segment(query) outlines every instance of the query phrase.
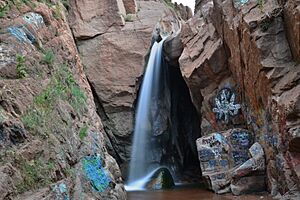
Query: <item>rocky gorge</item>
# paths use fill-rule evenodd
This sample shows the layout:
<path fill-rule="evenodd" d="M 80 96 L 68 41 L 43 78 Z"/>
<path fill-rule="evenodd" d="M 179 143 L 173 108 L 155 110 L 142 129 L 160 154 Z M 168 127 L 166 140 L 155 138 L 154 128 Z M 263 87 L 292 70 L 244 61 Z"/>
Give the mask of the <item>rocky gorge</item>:
<path fill-rule="evenodd" d="M 300 0 L 196 0 L 194 15 L 189 7 L 166 0 L 0 0 L 0 199 L 65 199 L 128 199 L 124 186 L 128 175 L 138 95 L 153 43 L 168 35 L 163 46 L 163 66 L 159 93 L 151 107 L 153 133 L 148 142 L 153 148 L 146 154 L 150 165 L 167 166 L 176 183 L 205 183 L 205 187 L 219 194 L 231 192 L 235 195 L 266 191 L 275 199 L 300 199 L 300 193 Z"/>

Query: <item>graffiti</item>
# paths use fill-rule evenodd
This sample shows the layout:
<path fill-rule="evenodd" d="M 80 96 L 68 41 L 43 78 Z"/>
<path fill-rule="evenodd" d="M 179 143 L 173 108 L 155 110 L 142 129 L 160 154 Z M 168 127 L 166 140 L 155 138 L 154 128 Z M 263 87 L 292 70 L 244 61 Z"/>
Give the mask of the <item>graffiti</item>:
<path fill-rule="evenodd" d="M 236 166 L 242 164 L 248 160 L 249 158 L 250 160 L 250 157 L 247 151 L 232 151 L 233 160 L 234 160 Z"/>
<path fill-rule="evenodd" d="M 235 131 L 231 136 L 231 141 L 234 146 L 239 146 L 243 148 L 244 149 L 249 149 L 253 142 L 252 134 L 250 132 L 242 131 Z"/>
<path fill-rule="evenodd" d="M 211 149 L 203 148 L 204 149 L 200 149 L 199 152 L 199 157 L 200 161 L 204 161 L 202 162 L 208 161 L 215 158 L 215 154 Z"/>
<path fill-rule="evenodd" d="M 220 161 L 220 165 L 224 168 L 228 168 L 229 167 L 229 163 L 228 160 L 223 159 L 221 160 Z"/>
<path fill-rule="evenodd" d="M 35 42 L 36 40 L 34 35 L 24 26 L 20 27 L 9 27 L 8 30 L 12 36 L 13 35 L 16 38 L 21 42 L 31 43 L 31 44 Z"/>
<path fill-rule="evenodd" d="M 206 137 L 202 139 L 202 143 L 203 145 L 207 145 L 211 147 L 215 146 L 219 146 L 223 144 L 227 144 L 227 142 L 225 138 L 222 134 L 218 133 L 217 133 L 215 134 L 214 134 L 211 136 Z"/>
<path fill-rule="evenodd" d="M 58 185 L 55 185 L 54 189 L 53 187 L 53 191 L 56 195 L 56 200 L 70 200 L 70 199 L 68 195 L 68 191 L 67 186 L 63 183 L 62 183 Z"/>
<path fill-rule="evenodd" d="M 278 137 L 275 135 L 264 135 L 264 139 L 266 142 L 268 144 L 273 147 L 277 147 L 278 143 Z"/>
<path fill-rule="evenodd" d="M 26 13 L 23 17 L 23 18 L 28 24 L 32 25 L 33 28 L 38 29 L 42 26 L 43 26 L 44 22 L 43 18 L 40 14 L 32 12 L 28 12 L 30 13 Z"/>
<path fill-rule="evenodd" d="M 219 159 L 219 157 L 220 159 L 223 152 L 223 148 L 219 146 L 212 148 L 213 151 L 215 155 L 215 157 Z"/>
<path fill-rule="evenodd" d="M 82 163 L 83 165 L 83 169 L 87 177 L 90 181 L 91 184 L 96 191 L 101 192 L 105 191 L 109 185 L 109 184 L 111 181 L 111 180 L 108 176 L 106 171 L 102 168 L 102 162 L 101 162 L 99 157 L 97 156 L 87 156 L 83 159 Z"/>
<path fill-rule="evenodd" d="M 235 8 L 237 8 L 246 4 L 246 2 L 247 4 L 249 0 L 235 0 L 234 3 Z"/>
<path fill-rule="evenodd" d="M 21 42 L 25 42 L 30 43 L 32 42 L 28 39 L 26 34 L 22 28 L 14 27 L 9 27 L 8 30 L 11 34 Z"/>
<path fill-rule="evenodd" d="M 230 116 L 234 116 L 238 114 L 238 110 L 242 107 L 241 106 L 240 104 L 235 104 L 235 100 L 236 96 L 235 95 L 230 89 L 226 88 L 225 88 L 221 90 L 215 99 L 215 107 L 213 108 L 213 112 L 216 113 L 216 116 L 218 120 L 222 120 L 224 118 L 225 123 L 227 123 L 229 122 L 229 118 Z"/>
<path fill-rule="evenodd" d="M 232 151 L 232 154 L 235 165 L 239 165 L 247 161 L 250 157 L 248 151 L 248 150 L 251 146 L 253 143 L 253 137 L 251 133 L 244 130 L 235 130 L 232 134 L 230 140 L 231 138 L 231 143 L 233 147 L 234 151 Z"/>
<path fill-rule="evenodd" d="M 226 174 L 224 173 L 219 173 L 221 174 L 212 175 L 211 178 L 212 181 L 222 180 L 226 179 Z"/>
<path fill-rule="evenodd" d="M 215 168 L 217 164 L 217 161 L 215 160 L 209 160 L 208 165 L 209 163 L 209 168 Z"/>

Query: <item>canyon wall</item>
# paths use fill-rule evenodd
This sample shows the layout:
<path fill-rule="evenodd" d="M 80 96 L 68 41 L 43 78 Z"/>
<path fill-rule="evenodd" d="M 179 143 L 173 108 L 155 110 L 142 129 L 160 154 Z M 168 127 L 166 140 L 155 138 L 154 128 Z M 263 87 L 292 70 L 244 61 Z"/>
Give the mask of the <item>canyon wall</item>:
<path fill-rule="evenodd" d="M 126 199 L 126 193 L 124 189 L 120 170 L 115 160 L 107 151 L 105 146 L 104 131 L 101 120 L 97 114 L 93 97 L 92 90 L 84 73 L 82 64 L 66 16 L 66 10 L 70 5 L 55 1 L 6 1 L 0 0 L 0 77 L 0 199 Z"/>
<path fill-rule="evenodd" d="M 261 144 L 265 153 L 266 166 L 267 187 L 271 194 L 280 198 L 298 198 L 299 192 L 299 144 L 296 144 L 299 139 L 300 115 L 299 111 L 300 101 L 300 93 L 299 82 L 300 76 L 299 53 L 299 1 L 295 0 L 283 1 L 270 0 L 262 1 L 237 1 L 225 0 L 203 1 L 196 1 L 195 16 L 183 25 L 181 37 L 184 49 L 179 59 L 181 73 L 189 88 L 194 105 L 202 116 L 201 129 L 202 135 L 209 135 L 215 132 L 225 131 L 234 128 L 243 128 L 254 132 L 253 140 Z M 240 159 L 245 157 L 236 151 L 235 158 Z"/>

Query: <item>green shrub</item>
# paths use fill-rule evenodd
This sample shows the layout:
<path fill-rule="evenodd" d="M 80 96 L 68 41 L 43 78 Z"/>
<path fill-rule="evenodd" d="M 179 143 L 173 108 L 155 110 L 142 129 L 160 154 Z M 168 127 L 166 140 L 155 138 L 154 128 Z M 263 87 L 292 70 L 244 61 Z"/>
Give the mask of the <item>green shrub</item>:
<path fill-rule="evenodd" d="M 61 1 L 64 6 L 64 7 L 68 9 L 70 4 L 70 1 L 68 0 L 61 0 Z"/>
<path fill-rule="evenodd" d="M 124 20 L 127 22 L 133 22 L 133 19 L 131 14 L 126 14 L 128 15 L 124 16 Z"/>
<path fill-rule="evenodd" d="M 34 133 L 39 135 L 43 138 L 47 138 L 54 130 L 65 131 L 66 127 L 65 123 L 69 124 L 69 119 L 61 119 L 58 115 L 56 108 L 59 100 L 64 101 L 69 103 L 77 114 L 83 112 L 86 107 L 86 101 L 87 99 L 85 94 L 76 83 L 73 77 L 71 72 L 66 65 L 61 65 L 54 74 L 46 88 L 39 94 L 35 96 L 33 104 L 26 112 L 22 117 L 22 120 L 25 126 L 31 129 Z"/>
<path fill-rule="evenodd" d="M 173 4 L 171 0 L 164 0 L 165 4 L 172 9 L 175 9 L 175 5 Z"/>
<path fill-rule="evenodd" d="M 262 10 L 265 2 L 265 0 L 257 0 L 257 3 L 260 9 Z"/>
<path fill-rule="evenodd" d="M 51 161 L 50 161 L 46 163 L 40 160 L 36 160 L 30 161 L 20 160 L 19 166 L 20 168 L 21 174 L 23 178 L 23 181 L 19 183 L 16 187 L 17 189 L 17 193 L 23 193 L 23 192 L 31 190 L 40 188 L 52 183 L 51 177 L 51 173 L 55 167 L 55 163 Z"/>
<path fill-rule="evenodd" d="M 52 14 L 53 12 L 53 17 L 58 20 L 62 18 L 62 9 L 60 4 L 58 3 L 53 7 Z"/>
<path fill-rule="evenodd" d="M 7 13 L 10 9 L 10 7 L 8 4 L 4 6 L 5 7 L 0 8 L 0 18 L 3 18 Z"/>
<path fill-rule="evenodd" d="M 53 65 L 55 58 L 53 51 L 50 50 L 46 52 L 45 53 L 42 58 L 42 63 L 50 65 Z"/>
<path fill-rule="evenodd" d="M 17 62 L 16 69 L 17 74 L 19 78 L 25 78 L 27 75 L 27 69 L 25 65 L 25 61 L 26 61 L 24 56 L 20 55 L 17 55 L 16 58 Z"/>
<path fill-rule="evenodd" d="M 87 135 L 88 133 L 88 126 L 84 126 L 84 127 L 80 129 L 79 136 L 82 141 Z"/>

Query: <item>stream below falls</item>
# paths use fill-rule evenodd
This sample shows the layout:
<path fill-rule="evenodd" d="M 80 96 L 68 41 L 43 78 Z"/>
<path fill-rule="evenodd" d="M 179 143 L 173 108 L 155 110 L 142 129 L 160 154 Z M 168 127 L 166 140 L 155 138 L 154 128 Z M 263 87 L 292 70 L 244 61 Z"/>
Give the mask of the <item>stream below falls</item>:
<path fill-rule="evenodd" d="M 231 194 L 227 194 L 219 195 L 212 192 L 203 188 L 193 187 L 176 187 L 176 188 L 168 190 L 146 191 L 128 192 L 128 199 L 131 200 L 272 200 L 271 196 L 266 193 L 253 194 L 249 195 L 234 196 Z"/>

